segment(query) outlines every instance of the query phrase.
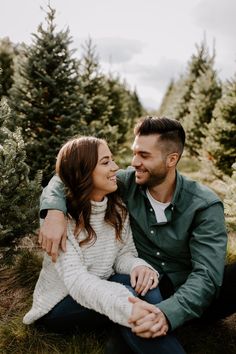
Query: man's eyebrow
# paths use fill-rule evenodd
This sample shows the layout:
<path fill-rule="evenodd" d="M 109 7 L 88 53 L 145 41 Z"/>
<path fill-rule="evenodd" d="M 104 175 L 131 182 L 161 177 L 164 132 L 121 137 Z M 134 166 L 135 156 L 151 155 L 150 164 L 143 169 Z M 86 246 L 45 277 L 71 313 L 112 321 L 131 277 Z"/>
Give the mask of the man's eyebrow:
<path fill-rule="evenodd" d="M 145 150 L 141 150 L 137 149 L 137 152 L 140 154 L 144 154 L 149 155 L 153 154 L 150 152 Z M 134 148 L 133 150 L 135 150 Z"/>
<path fill-rule="evenodd" d="M 131 150 L 133 151 L 137 151 L 139 153 L 148 155 L 152 155 L 152 152 L 145 150 L 138 149 L 140 148 L 134 143 L 131 145 Z"/>
<path fill-rule="evenodd" d="M 150 155 L 151 153 L 151 152 L 144 150 L 139 150 L 139 153 L 146 154 Z"/>

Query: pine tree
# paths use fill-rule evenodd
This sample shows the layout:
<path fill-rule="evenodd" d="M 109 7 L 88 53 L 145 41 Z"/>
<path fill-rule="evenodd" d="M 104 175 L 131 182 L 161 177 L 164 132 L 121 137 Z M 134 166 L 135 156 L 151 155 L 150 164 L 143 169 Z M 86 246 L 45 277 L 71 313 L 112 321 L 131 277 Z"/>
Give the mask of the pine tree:
<path fill-rule="evenodd" d="M 8 96 L 8 92 L 11 87 L 13 83 L 14 63 L 14 58 L 17 53 L 16 49 L 10 41 L 9 38 L 2 38 L 4 39 L 0 39 L 0 68 L 2 69 L 2 73 L 0 76 L 0 97 L 4 96 Z"/>
<path fill-rule="evenodd" d="M 26 143 L 27 157 L 27 161 L 31 168 L 31 176 L 39 169 L 43 169 L 43 185 L 45 185 L 54 171 L 55 157 L 61 145 L 70 137 L 76 134 L 83 125 L 82 117 L 86 110 L 86 104 L 84 96 L 81 93 L 81 85 L 78 74 L 78 62 L 73 57 L 73 51 L 69 49 L 71 41 L 68 30 L 56 32 L 55 17 L 55 10 L 48 6 L 46 21 L 47 25 L 45 30 L 43 24 L 39 25 L 37 33 L 33 35 L 33 44 L 23 52 L 19 58 L 18 63 L 19 68 L 15 76 L 15 83 L 12 88 L 11 93 L 11 104 L 16 114 L 21 119 L 19 124 L 23 129 L 23 135 Z"/>
<path fill-rule="evenodd" d="M 224 199 L 224 203 L 226 219 L 227 224 L 229 232 L 230 231 L 236 231 L 236 163 L 234 163 L 231 168 L 232 173 L 232 177 L 228 179 L 228 187 L 226 195 Z"/>
<path fill-rule="evenodd" d="M 186 141 L 186 147 L 189 152 L 193 155 L 197 156 L 201 154 L 201 149 L 203 141 L 207 134 L 207 126 L 212 119 L 212 115 L 216 102 L 220 98 L 221 94 L 221 86 L 217 78 L 217 74 L 213 67 L 209 67 L 209 68 L 202 71 L 193 86 L 191 95 L 191 99 L 189 103 L 189 114 L 185 116 L 182 122 L 185 129 L 187 138 Z"/>
<path fill-rule="evenodd" d="M 158 114 L 165 115 L 180 120 L 184 127 L 187 135 L 186 143 L 187 151 L 196 156 L 202 153 L 201 147 L 204 139 L 207 134 L 207 127 L 212 118 L 212 113 L 216 103 L 221 95 L 221 85 L 217 77 L 217 73 L 214 69 L 215 52 L 211 57 L 210 55 L 205 41 L 203 41 L 200 46 L 197 46 L 197 53 L 192 56 L 187 67 L 186 73 L 179 78 L 176 82 L 171 81 L 164 96 Z"/>
<path fill-rule="evenodd" d="M 175 95 L 175 83 L 173 79 L 172 78 L 170 82 L 168 85 L 164 95 L 160 106 L 158 110 L 158 116 L 162 116 L 171 117 L 172 115 L 172 109 L 174 102 L 173 102 Z"/>
<path fill-rule="evenodd" d="M 136 91 L 131 92 L 127 86 L 126 82 L 121 83 L 119 77 L 113 77 L 111 74 L 108 78 L 109 91 L 108 92 L 109 97 L 111 100 L 113 105 L 112 114 L 110 120 L 110 125 L 117 125 L 119 134 L 118 143 L 119 145 L 125 143 L 127 138 L 127 133 L 129 133 L 133 126 L 135 118 L 139 118 L 143 110 L 143 109 L 139 99 Z"/>
<path fill-rule="evenodd" d="M 0 246 L 11 246 L 27 233 L 35 231 L 38 225 L 38 204 L 39 194 L 41 190 L 40 184 L 41 182 L 40 173 L 37 174 L 34 180 L 29 180 L 29 167 L 26 163 L 26 155 L 24 142 L 19 128 L 12 132 L 8 127 L 11 126 L 11 113 L 8 105 L 6 99 L 2 99 L 0 105 L 0 207 L 1 211 L 0 216 Z"/>
<path fill-rule="evenodd" d="M 130 103 L 129 104 L 129 113 L 128 113 L 132 120 L 132 126 L 135 120 L 135 119 L 141 117 L 144 113 L 144 109 L 139 98 L 136 88 L 135 88 L 133 92 L 127 89 L 127 94 L 129 98 Z"/>
<path fill-rule="evenodd" d="M 215 108 L 213 112 L 213 118 L 208 127 L 208 135 L 205 141 L 205 147 L 209 155 L 209 158 L 212 159 L 215 164 L 220 170 L 229 175 L 233 174 L 232 173 L 232 166 L 236 160 L 236 75 L 234 78 L 226 83 L 223 88 L 223 93 L 221 98 L 217 102 Z"/>
<path fill-rule="evenodd" d="M 186 73 L 179 78 L 176 83 L 177 88 L 175 92 L 176 96 L 174 101 L 172 110 L 173 112 L 173 118 L 179 120 L 183 120 L 190 112 L 189 104 L 192 98 L 192 93 L 194 85 L 199 76 L 201 76 L 203 72 L 206 72 L 213 65 L 214 61 L 214 54 L 210 56 L 205 40 L 199 45 L 201 46 L 196 45 L 197 53 L 192 55 L 191 59 L 188 63 Z"/>
<path fill-rule="evenodd" d="M 126 138 L 126 134 L 132 125 L 134 118 L 140 116 L 142 111 L 142 106 L 140 102 L 136 91 L 132 92 L 128 89 L 125 83 L 121 84 L 118 78 L 115 78 L 110 75 L 109 77 L 102 73 L 95 47 L 90 39 L 87 40 L 84 46 L 84 52 L 81 61 L 81 81 L 83 84 L 83 93 L 87 102 L 87 112 L 83 117 L 87 125 L 83 130 L 83 134 L 89 134 L 101 137 L 105 137 L 112 149 L 118 154 L 122 148 L 121 144 L 125 142 Z"/>
<path fill-rule="evenodd" d="M 81 131 L 84 135 L 94 135 L 98 137 L 102 137 L 112 143 L 113 147 L 115 146 L 118 137 L 117 126 L 110 126 L 110 119 L 112 112 L 113 106 L 108 94 L 109 89 L 106 76 L 101 71 L 101 70 L 95 46 L 93 44 L 91 39 L 89 38 L 85 43 L 83 47 L 83 55 L 81 59 L 80 72 L 80 79 L 82 83 L 82 93 L 86 100 L 86 113 L 82 116 L 86 124 Z"/>

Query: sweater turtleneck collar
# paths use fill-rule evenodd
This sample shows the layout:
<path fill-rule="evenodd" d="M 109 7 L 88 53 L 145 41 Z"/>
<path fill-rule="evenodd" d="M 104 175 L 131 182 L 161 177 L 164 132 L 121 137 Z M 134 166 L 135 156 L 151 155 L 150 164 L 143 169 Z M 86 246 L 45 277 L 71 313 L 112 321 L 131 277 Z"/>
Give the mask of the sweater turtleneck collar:
<path fill-rule="evenodd" d="M 91 200 L 91 204 L 92 208 L 91 210 L 91 214 L 99 214 L 104 213 L 107 207 L 108 198 L 105 196 L 103 200 L 99 202 Z"/>

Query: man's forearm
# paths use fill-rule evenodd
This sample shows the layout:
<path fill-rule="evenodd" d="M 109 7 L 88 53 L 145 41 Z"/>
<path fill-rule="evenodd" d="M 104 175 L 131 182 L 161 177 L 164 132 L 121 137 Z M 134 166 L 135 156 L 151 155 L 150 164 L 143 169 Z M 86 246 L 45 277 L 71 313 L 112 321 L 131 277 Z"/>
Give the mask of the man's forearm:
<path fill-rule="evenodd" d="M 66 206 L 66 202 L 64 190 L 64 185 L 60 178 L 56 175 L 50 180 L 50 181 L 48 185 L 44 189 L 41 196 L 40 201 L 40 216 L 44 219 L 47 213 L 47 210 L 52 209 L 59 210 L 66 214 L 67 210 Z"/>
<path fill-rule="evenodd" d="M 203 210 L 198 212 L 195 216 L 195 223 L 189 243 L 191 256 L 192 270 L 185 282 L 180 286 L 172 297 L 163 301 L 157 305 L 166 315 L 173 329 L 181 325 L 185 322 L 194 318 L 200 317 L 205 310 L 216 296 L 222 282 L 224 269 L 226 249 L 227 240 L 227 236 L 224 223 L 224 217 L 222 205 L 220 203 L 216 203 Z"/>
<path fill-rule="evenodd" d="M 47 187 L 43 191 L 40 201 L 40 218 L 45 219 L 41 227 L 39 234 L 39 242 L 44 250 L 51 256 L 53 261 L 55 262 L 57 258 L 60 247 L 64 251 L 66 251 L 66 230 L 67 222 L 65 216 L 67 211 L 64 190 L 64 186 L 62 182 L 59 177 L 55 175 L 50 181 Z M 50 209 L 50 213 L 48 212 Z"/>

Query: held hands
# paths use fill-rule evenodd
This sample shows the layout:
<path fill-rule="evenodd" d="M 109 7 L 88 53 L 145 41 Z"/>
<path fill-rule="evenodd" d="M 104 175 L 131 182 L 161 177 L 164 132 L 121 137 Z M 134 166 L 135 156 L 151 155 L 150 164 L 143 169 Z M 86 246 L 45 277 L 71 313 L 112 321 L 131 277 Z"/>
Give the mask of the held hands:
<path fill-rule="evenodd" d="M 146 266 L 136 266 L 132 271 L 130 277 L 132 286 L 139 295 L 140 293 L 143 297 L 146 294 L 149 289 L 151 289 L 155 288 L 158 284 L 158 273 L 150 268 Z"/>
<path fill-rule="evenodd" d="M 56 262 L 57 256 L 58 258 L 59 246 L 65 252 L 66 250 L 67 220 L 62 212 L 57 210 L 48 210 L 47 215 L 40 229 L 39 237 L 38 241 L 44 251 L 45 250 L 51 258 L 53 262 Z"/>
<path fill-rule="evenodd" d="M 133 305 L 132 312 L 131 316 L 128 321 L 131 325 L 132 332 L 141 337 L 146 338 L 153 338 L 162 336 L 166 335 L 169 328 L 168 322 L 165 316 L 162 311 L 155 306 L 144 301 L 138 298 L 132 298 L 134 297 L 128 299 Z"/>

